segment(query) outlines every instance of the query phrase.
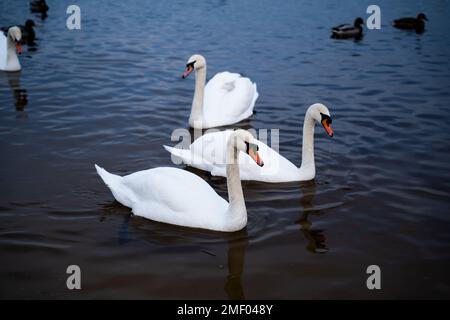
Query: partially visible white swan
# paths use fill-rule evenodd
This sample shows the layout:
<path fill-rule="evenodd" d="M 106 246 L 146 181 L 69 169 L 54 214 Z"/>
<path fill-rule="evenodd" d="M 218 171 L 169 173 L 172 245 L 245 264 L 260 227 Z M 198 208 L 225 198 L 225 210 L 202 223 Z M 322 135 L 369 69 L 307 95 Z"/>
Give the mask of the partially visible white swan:
<path fill-rule="evenodd" d="M 7 33 L 0 32 L 0 70 L 5 71 L 17 71 L 21 70 L 21 66 L 18 58 L 16 52 L 20 54 L 22 53 L 22 49 L 20 43 L 22 36 L 20 28 L 15 26 L 8 29 Z"/>
<path fill-rule="evenodd" d="M 227 72 L 217 73 L 205 86 L 206 78 L 206 59 L 202 56 L 197 54 L 190 57 L 187 63 L 185 71 L 181 77 L 186 78 L 191 72 L 195 70 L 196 79 L 194 96 L 189 121 L 190 127 L 197 128 L 209 128 L 233 124 L 241 121 L 249 117 L 253 114 L 254 105 L 258 95 L 256 84 L 251 82 L 249 78 L 242 77 L 240 74 Z"/>
<path fill-rule="evenodd" d="M 241 183 L 239 177 L 239 168 L 237 162 L 237 155 L 242 151 L 246 153 L 262 166 L 263 164 L 256 150 L 256 145 L 253 144 L 254 138 L 247 130 L 237 130 L 229 138 L 227 142 L 227 161 L 226 172 L 228 189 L 229 203 L 221 197 L 202 179 L 196 175 L 187 171 L 175 168 L 163 167 L 140 171 L 123 177 L 111 174 L 96 165 L 97 172 L 112 192 L 116 200 L 122 204 L 131 208 L 134 214 L 149 219 L 169 224 L 228 232 L 237 231 L 245 227 L 247 223 L 247 213 Z"/>
<path fill-rule="evenodd" d="M 333 137 L 333 132 L 331 128 L 331 117 L 328 108 L 322 104 L 317 103 L 310 106 L 306 112 L 303 129 L 302 161 L 299 169 L 291 162 L 261 141 L 256 140 L 259 153 L 266 163 L 265 167 L 259 167 L 253 164 L 245 154 L 240 154 L 239 159 L 241 180 L 251 180 L 274 183 L 279 182 L 301 181 L 312 180 L 315 176 L 314 145 L 314 131 L 315 123 L 321 123 L 329 136 Z M 179 158 L 186 164 L 199 169 L 211 172 L 215 176 L 226 176 L 224 156 L 224 150 L 226 150 L 226 142 L 233 131 L 228 130 L 214 133 L 208 133 L 199 138 L 190 145 L 189 149 L 181 149 L 165 146 L 163 147 L 173 155 Z"/>

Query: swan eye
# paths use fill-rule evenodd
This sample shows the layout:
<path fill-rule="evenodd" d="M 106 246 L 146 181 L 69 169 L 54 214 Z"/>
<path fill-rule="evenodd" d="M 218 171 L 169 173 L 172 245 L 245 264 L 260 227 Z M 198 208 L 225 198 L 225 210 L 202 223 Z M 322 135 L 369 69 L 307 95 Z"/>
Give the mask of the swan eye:
<path fill-rule="evenodd" d="M 332 121 L 331 117 L 322 113 L 321 114 L 321 121 L 322 123 L 325 119 L 325 121 L 329 126 L 332 122 Z"/>
<path fill-rule="evenodd" d="M 259 146 L 257 144 L 253 144 L 248 142 L 245 142 L 246 146 L 246 153 L 249 154 L 249 151 L 252 150 L 256 153 L 259 149 Z"/>
<path fill-rule="evenodd" d="M 195 61 L 188 63 L 186 66 L 186 68 L 194 68 L 194 65 L 196 61 Z"/>

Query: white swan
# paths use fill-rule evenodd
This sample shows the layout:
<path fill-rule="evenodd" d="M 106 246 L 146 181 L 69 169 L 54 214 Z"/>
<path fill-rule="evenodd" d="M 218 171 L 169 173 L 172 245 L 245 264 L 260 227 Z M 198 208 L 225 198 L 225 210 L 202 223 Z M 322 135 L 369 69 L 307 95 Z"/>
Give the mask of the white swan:
<path fill-rule="evenodd" d="M 7 33 L 0 32 L 0 70 L 5 71 L 17 71 L 21 70 L 21 66 L 18 58 L 16 52 L 20 54 L 22 53 L 22 49 L 20 43 L 22 36 L 20 28 L 15 26 L 8 29 Z"/>
<path fill-rule="evenodd" d="M 227 152 L 228 164 L 226 170 L 229 200 L 229 204 L 221 197 L 202 179 L 196 175 L 187 171 L 175 168 L 163 167 L 140 171 L 123 177 L 111 174 L 96 165 L 97 172 L 112 192 L 116 200 L 122 204 L 131 208 L 134 214 L 149 219 L 169 224 L 228 232 L 236 231 L 245 227 L 247 223 L 247 213 L 241 183 L 239 177 L 239 168 L 237 162 L 237 154 L 241 151 L 247 152 L 259 165 L 263 165 L 256 150 L 253 137 L 248 131 L 238 130 L 231 136 L 227 143 Z"/>
<path fill-rule="evenodd" d="M 259 153 L 266 163 L 265 167 L 259 167 L 248 161 L 248 156 L 244 154 L 240 154 L 239 158 L 240 172 L 240 180 L 251 180 L 274 183 L 279 182 L 301 181 L 312 180 L 315 176 L 314 145 L 314 129 L 316 121 L 321 123 L 329 136 L 333 136 L 330 113 L 327 107 L 322 104 L 317 103 L 310 106 L 306 112 L 303 129 L 302 162 L 300 168 L 297 167 L 291 162 L 274 150 L 262 142 L 255 139 L 259 149 Z M 215 176 L 225 176 L 226 172 L 225 169 L 224 152 L 227 139 L 233 131 L 228 130 L 219 132 L 205 134 L 190 145 L 189 149 L 181 149 L 165 146 L 163 147 L 174 156 L 179 158 L 186 164 L 210 172 Z"/>
<path fill-rule="evenodd" d="M 241 77 L 241 74 L 226 72 L 218 73 L 209 81 L 205 88 L 206 74 L 206 59 L 202 56 L 197 54 L 190 57 L 187 63 L 185 71 L 181 77 L 186 78 L 191 72 L 195 70 L 196 79 L 194 96 L 189 121 L 190 127 L 197 128 L 209 128 L 233 124 L 241 121 L 249 117 L 253 114 L 254 105 L 258 95 L 256 84 L 251 82 L 250 78 Z"/>

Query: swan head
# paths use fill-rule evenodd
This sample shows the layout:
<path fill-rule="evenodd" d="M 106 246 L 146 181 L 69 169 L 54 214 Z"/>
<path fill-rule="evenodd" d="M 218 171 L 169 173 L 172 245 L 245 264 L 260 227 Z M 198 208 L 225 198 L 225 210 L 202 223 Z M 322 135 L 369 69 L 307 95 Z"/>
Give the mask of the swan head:
<path fill-rule="evenodd" d="M 307 113 L 311 117 L 318 123 L 322 124 L 322 125 L 327 133 L 330 137 L 333 137 L 334 133 L 331 127 L 332 120 L 331 117 L 329 110 L 326 106 L 320 103 L 317 103 L 312 105 L 308 108 Z"/>
<path fill-rule="evenodd" d="M 260 156 L 258 152 L 259 148 L 255 139 L 251 133 L 246 130 L 238 129 L 230 137 L 230 142 L 228 143 L 233 143 L 233 146 L 238 152 L 241 151 L 249 155 L 260 167 L 264 166 L 264 163 Z"/>
<path fill-rule="evenodd" d="M 20 42 L 22 38 L 22 34 L 20 28 L 16 26 L 9 28 L 8 33 L 9 38 L 15 43 L 16 50 L 18 54 L 20 54 L 22 53 L 22 49 L 20 43 Z"/>
<path fill-rule="evenodd" d="M 189 58 L 187 62 L 185 71 L 183 73 L 182 78 L 184 79 L 188 77 L 190 73 L 206 67 L 206 60 L 202 55 L 196 54 Z"/>

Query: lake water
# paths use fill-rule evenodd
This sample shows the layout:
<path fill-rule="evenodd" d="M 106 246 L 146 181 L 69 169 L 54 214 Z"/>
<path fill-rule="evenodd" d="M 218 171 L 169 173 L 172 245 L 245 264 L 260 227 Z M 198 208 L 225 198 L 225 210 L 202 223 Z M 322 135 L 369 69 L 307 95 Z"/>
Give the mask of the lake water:
<path fill-rule="evenodd" d="M 367 19 L 366 9 L 370 1 L 231 1 L 184 2 L 180 1 L 76 1 L 81 8 L 82 30 L 69 31 L 66 26 L 67 1 L 48 1 L 50 8 L 47 20 L 29 14 L 28 1 L 1 1 L 0 25 L 22 24 L 30 16 L 36 21 L 37 50 L 24 50 L 21 60 L 23 71 L 19 74 L 0 73 L 0 298 L 245 298 L 249 299 L 268 298 L 450 298 L 450 222 L 449 207 L 450 175 L 450 88 L 450 3 L 446 1 L 378 1 L 382 18 L 381 30 L 366 30 L 364 39 L 358 42 L 329 39 L 331 26 L 352 21 L 358 16 Z M 332 113 L 335 136 L 330 139 L 319 126 L 316 131 L 316 178 L 313 182 L 281 184 L 243 183 L 248 212 L 248 226 L 241 232 L 225 234 L 171 226 L 132 216 L 129 209 L 118 204 L 95 172 L 94 162 L 119 175 L 173 163 L 161 144 L 177 144 L 169 139 L 174 128 L 187 128 L 195 80 L 180 78 L 189 55 L 201 52 L 208 60 L 208 78 L 224 70 L 242 73 L 257 83 L 259 94 L 255 115 L 235 127 L 280 129 L 280 153 L 300 166 L 302 123 L 307 106 L 318 101 L 327 105 Z M 424 11 L 429 18 L 424 35 L 393 29 L 389 23 L 397 17 L 414 15 Z M 66 289 L 66 267 L 72 264 L 81 266 L 82 291 Z M 382 290 L 369 291 L 366 286 L 366 268 L 373 263 L 381 268 Z M 226 180 L 187 168 L 201 176 L 223 197 L 227 197 Z"/>

